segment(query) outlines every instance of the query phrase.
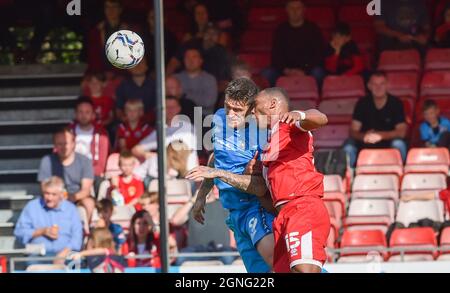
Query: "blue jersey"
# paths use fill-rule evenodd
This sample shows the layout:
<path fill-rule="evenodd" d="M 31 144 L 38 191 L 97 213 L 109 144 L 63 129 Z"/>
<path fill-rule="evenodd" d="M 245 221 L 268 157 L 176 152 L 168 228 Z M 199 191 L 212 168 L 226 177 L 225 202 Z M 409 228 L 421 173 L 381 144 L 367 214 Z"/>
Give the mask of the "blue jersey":
<path fill-rule="evenodd" d="M 247 164 L 254 156 L 257 150 L 261 153 L 259 145 L 264 145 L 267 141 L 267 136 L 266 131 L 259 131 L 255 120 L 253 119 L 247 122 L 246 127 L 235 129 L 227 126 L 226 119 L 226 113 L 224 109 L 220 109 L 215 113 L 213 121 L 212 138 L 214 146 L 215 168 L 231 172 L 237 174 L 242 174 Z M 245 193 L 218 179 L 213 180 L 219 191 L 220 199 L 224 208 L 231 210 L 241 210 L 246 209 L 258 203 L 257 196 Z"/>

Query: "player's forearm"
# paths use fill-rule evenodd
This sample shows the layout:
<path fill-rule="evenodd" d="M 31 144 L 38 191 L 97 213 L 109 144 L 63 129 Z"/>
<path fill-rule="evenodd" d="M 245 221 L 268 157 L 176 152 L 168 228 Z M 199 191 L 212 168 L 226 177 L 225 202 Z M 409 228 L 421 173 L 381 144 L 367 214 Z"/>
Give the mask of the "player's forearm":
<path fill-rule="evenodd" d="M 267 191 L 267 188 L 264 180 L 261 176 L 255 175 L 240 175 L 225 171 L 219 169 L 217 178 L 226 183 L 244 192 L 255 195 L 259 197 L 264 197 Z"/>
<path fill-rule="evenodd" d="M 197 199 L 202 199 L 200 200 L 206 199 L 209 194 L 211 191 L 214 185 L 214 180 L 212 179 L 204 179 L 200 187 L 197 192 Z"/>
<path fill-rule="evenodd" d="M 304 112 L 305 113 L 305 117 L 301 122 L 301 128 L 308 131 L 314 130 L 324 126 L 328 124 L 328 119 L 326 115 L 315 109 L 311 109 Z"/>

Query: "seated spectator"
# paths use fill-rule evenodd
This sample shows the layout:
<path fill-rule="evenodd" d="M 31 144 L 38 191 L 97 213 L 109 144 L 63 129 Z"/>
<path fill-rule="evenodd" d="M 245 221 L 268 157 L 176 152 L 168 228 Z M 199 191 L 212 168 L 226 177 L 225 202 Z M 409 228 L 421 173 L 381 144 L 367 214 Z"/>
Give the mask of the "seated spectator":
<path fill-rule="evenodd" d="M 123 10 L 121 0 L 104 0 L 104 11 L 105 19 L 98 24 L 89 32 L 89 36 L 87 44 L 88 65 L 89 71 L 102 72 L 115 69 L 107 60 L 104 52 L 106 42 L 113 33 L 119 30 L 128 29 L 128 25 L 122 21 L 121 17 Z"/>
<path fill-rule="evenodd" d="M 333 33 L 331 42 L 327 47 L 325 55 L 326 56 L 325 63 L 325 67 L 328 74 L 335 75 L 355 75 L 362 74 L 364 67 L 364 62 L 357 45 L 352 39 L 351 34 L 350 26 L 345 23 L 338 24 Z"/>
<path fill-rule="evenodd" d="M 87 265 L 92 273 L 123 273 L 127 264 L 123 256 L 118 255 L 114 249 L 115 243 L 113 239 L 113 236 L 109 229 L 103 227 L 101 228 L 95 228 L 90 237 L 87 244 L 87 249 L 79 253 L 73 254 L 69 258 L 76 261 L 80 261 L 85 258 L 87 263 Z"/>
<path fill-rule="evenodd" d="M 83 233 L 81 221 L 76 208 L 74 204 L 66 200 L 64 195 L 65 189 L 63 180 L 57 176 L 52 176 L 42 181 L 41 187 L 42 191 L 42 197 L 33 200 L 27 203 L 20 216 L 16 224 L 14 232 L 15 237 L 24 245 L 29 244 L 41 244 L 45 246 L 46 256 L 55 256 L 64 257 L 73 251 L 80 251 L 82 245 Z"/>
<path fill-rule="evenodd" d="M 91 161 L 85 156 L 75 152 L 75 136 L 70 128 L 64 128 L 53 134 L 54 151 L 55 153 L 45 156 L 41 161 L 37 179 L 43 188 L 44 182 L 53 176 L 57 176 L 63 179 L 65 185 L 66 195 L 69 201 L 79 204 L 86 210 L 85 226 L 90 221 L 95 205 L 95 201 L 91 194 L 91 190 L 93 186 L 94 174 Z"/>
<path fill-rule="evenodd" d="M 96 225 L 96 228 L 107 228 L 110 232 L 112 234 L 112 238 L 114 242 L 114 248 L 116 252 L 121 252 L 121 246 L 125 243 L 126 239 L 123 229 L 119 224 L 112 223 L 111 219 L 114 210 L 114 206 L 111 200 L 105 198 L 96 203 L 96 207 L 99 215 L 99 219 Z M 95 229 L 93 233 L 95 233 Z"/>
<path fill-rule="evenodd" d="M 130 224 L 130 232 L 126 244 L 123 250 L 124 254 L 131 256 L 136 255 L 149 255 L 152 257 L 148 259 L 136 259 L 136 266 L 145 266 L 160 267 L 160 248 L 159 235 L 155 236 L 153 229 L 154 228 L 152 220 L 147 211 L 143 210 L 135 213 L 132 218 Z M 169 242 L 170 252 L 174 253 L 177 251 L 175 238 L 169 236 Z"/>
<path fill-rule="evenodd" d="M 146 59 L 149 67 L 151 71 L 155 71 L 155 52 L 154 48 L 155 46 L 154 42 L 155 22 L 155 14 L 153 9 L 149 9 L 147 16 L 147 20 L 146 24 L 142 33 L 142 37 L 146 50 Z M 164 26 L 164 41 L 165 59 L 166 63 L 174 56 L 176 52 L 178 47 L 178 43 L 176 35 L 167 28 L 167 26 Z"/>
<path fill-rule="evenodd" d="M 179 80 L 175 76 L 171 75 L 166 78 L 166 95 L 171 96 L 177 98 L 181 106 L 181 110 L 180 114 L 188 116 L 192 123 L 194 121 L 194 111 L 197 106 L 194 102 L 186 98 L 186 94 L 183 91 L 182 86 Z"/>
<path fill-rule="evenodd" d="M 115 101 L 111 96 L 107 96 L 103 95 L 106 79 L 105 75 L 101 73 L 95 73 L 88 75 L 86 79 L 90 94 L 89 96 L 93 103 L 94 107 L 94 111 L 96 115 L 96 122 L 105 128 L 106 128 L 110 125 L 114 118 L 114 111 Z"/>
<path fill-rule="evenodd" d="M 197 138 L 193 126 L 190 122 L 183 119 L 183 116 L 179 116 L 181 109 L 178 99 L 168 96 L 166 99 L 166 147 L 173 142 L 181 142 L 185 144 L 191 152 L 188 158 L 187 171 L 197 166 L 198 166 L 197 145 Z M 150 135 L 145 138 L 137 145 L 133 148 L 132 153 L 139 159 L 143 161 L 151 157 L 157 156 L 155 152 L 158 148 L 157 141 L 157 134 L 154 130 Z"/>
<path fill-rule="evenodd" d="M 125 121 L 124 107 L 127 100 L 130 99 L 139 99 L 143 101 L 144 105 L 145 120 L 150 123 L 152 123 L 154 119 L 154 110 L 156 99 L 156 88 L 155 83 L 148 73 L 148 67 L 146 59 L 145 57 L 138 65 L 128 70 L 132 74 L 121 82 L 116 91 L 116 116 L 121 121 Z"/>
<path fill-rule="evenodd" d="M 109 153 L 109 138 L 107 133 L 101 126 L 94 124 L 95 118 L 94 105 L 91 99 L 87 97 L 81 97 L 76 101 L 75 112 L 75 121 L 70 126 L 75 136 L 76 145 L 75 150 L 78 153 L 85 156 L 92 161 L 93 167 L 94 168 L 95 182 L 99 184 L 100 177 L 103 177 L 105 171 L 107 160 Z"/>
<path fill-rule="evenodd" d="M 142 181 L 133 175 L 133 171 L 136 165 L 136 159 L 130 152 L 126 151 L 120 154 L 119 161 L 119 167 L 122 173 L 118 176 L 111 177 L 111 190 L 110 192 L 114 205 L 119 206 L 126 205 L 131 207 L 135 207 L 139 203 L 139 198 L 144 192 L 144 185 Z"/>
<path fill-rule="evenodd" d="M 420 128 L 420 133 L 422 141 L 426 147 L 446 147 L 450 149 L 450 120 L 445 117 L 440 116 L 440 111 L 439 107 L 435 101 L 431 100 L 427 100 L 424 104 L 423 109 L 424 122 L 421 123 Z"/>
<path fill-rule="evenodd" d="M 311 75 L 315 77 L 319 84 L 320 84 L 324 76 L 324 71 L 321 67 L 323 64 L 323 57 L 324 43 L 321 31 L 317 25 L 305 19 L 305 6 L 301 0 L 288 0 L 286 7 L 288 17 L 288 21 L 280 25 L 276 30 L 274 34 L 272 50 L 272 61 L 271 68 L 263 71 L 263 76 L 267 78 L 271 85 L 275 85 L 276 81 L 280 76 Z"/>
<path fill-rule="evenodd" d="M 442 23 L 437 27 L 435 35 L 435 41 L 439 47 L 448 48 L 450 48 L 450 4 L 448 4 L 445 8 L 443 12 L 442 21 Z"/>
<path fill-rule="evenodd" d="M 263 77 L 259 75 L 252 74 L 250 70 L 250 66 L 244 62 L 237 60 L 232 66 L 231 73 L 232 71 L 232 80 L 235 80 L 241 78 L 245 78 L 253 80 L 258 86 L 261 89 L 269 88 L 270 86 L 269 82 Z"/>
<path fill-rule="evenodd" d="M 202 69 L 203 59 L 200 53 L 197 49 L 188 49 L 184 55 L 184 60 L 185 70 L 175 75 L 176 78 L 180 81 L 187 98 L 203 108 L 203 115 L 213 114 L 218 97 L 217 81 L 215 77 Z"/>
<path fill-rule="evenodd" d="M 375 24 L 375 29 L 379 37 L 378 44 L 380 51 L 387 50 L 419 49 L 423 54 L 429 41 L 431 31 L 429 19 L 429 13 L 424 0 L 407 0 L 395 1 L 381 0 L 381 15 L 376 17 Z"/>
<path fill-rule="evenodd" d="M 387 78 L 384 73 L 378 72 L 372 75 L 369 81 L 368 86 L 370 93 L 367 97 L 360 99 L 356 105 L 353 115 L 353 119 L 350 131 L 350 138 L 345 142 L 344 149 L 347 153 L 350 159 L 351 166 L 355 166 L 358 152 L 364 148 L 397 148 L 400 152 L 404 163 L 405 162 L 407 153 L 407 146 L 404 140 L 407 134 L 408 127 L 405 120 L 403 105 L 400 99 L 388 94 L 387 89 Z"/>
<path fill-rule="evenodd" d="M 202 39 L 207 28 L 209 24 L 211 24 L 209 20 L 209 12 L 207 8 L 204 4 L 196 4 L 193 9 L 193 17 L 190 31 L 185 34 L 182 39 L 184 43 L 189 41 L 193 39 Z"/>
<path fill-rule="evenodd" d="M 125 104 L 125 121 L 120 124 L 118 128 L 117 135 L 119 149 L 122 153 L 122 151 L 131 151 L 133 147 L 137 145 L 141 140 L 150 134 L 153 130 L 144 120 L 144 105 L 141 99 L 129 99 Z"/>

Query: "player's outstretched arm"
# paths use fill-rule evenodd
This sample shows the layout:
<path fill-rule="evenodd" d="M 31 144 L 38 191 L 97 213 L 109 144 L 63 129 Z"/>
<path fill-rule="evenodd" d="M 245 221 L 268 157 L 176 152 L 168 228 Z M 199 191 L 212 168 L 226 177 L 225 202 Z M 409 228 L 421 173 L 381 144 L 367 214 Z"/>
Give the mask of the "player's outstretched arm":
<path fill-rule="evenodd" d="M 280 120 L 282 122 L 289 123 L 287 124 L 295 125 L 300 128 L 306 131 L 312 131 L 322 127 L 328 124 L 328 119 L 326 115 L 315 109 L 304 111 L 294 111 L 283 114 Z"/>

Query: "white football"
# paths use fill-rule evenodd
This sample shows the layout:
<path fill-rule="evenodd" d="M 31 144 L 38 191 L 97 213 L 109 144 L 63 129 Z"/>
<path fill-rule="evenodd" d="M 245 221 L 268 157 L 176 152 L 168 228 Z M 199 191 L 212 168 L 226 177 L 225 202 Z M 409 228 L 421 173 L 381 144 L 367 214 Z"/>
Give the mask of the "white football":
<path fill-rule="evenodd" d="M 134 32 L 127 30 L 121 30 L 112 34 L 107 40 L 105 50 L 107 58 L 112 65 L 118 68 L 123 69 L 128 69 L 132 68 L 141 62 L 144 56 L 145 51 L 143 42 L 140 36 Z"/>

